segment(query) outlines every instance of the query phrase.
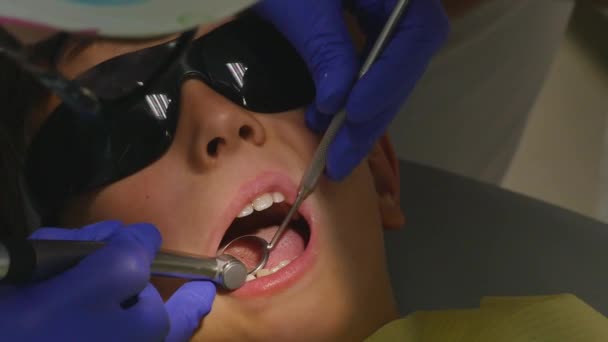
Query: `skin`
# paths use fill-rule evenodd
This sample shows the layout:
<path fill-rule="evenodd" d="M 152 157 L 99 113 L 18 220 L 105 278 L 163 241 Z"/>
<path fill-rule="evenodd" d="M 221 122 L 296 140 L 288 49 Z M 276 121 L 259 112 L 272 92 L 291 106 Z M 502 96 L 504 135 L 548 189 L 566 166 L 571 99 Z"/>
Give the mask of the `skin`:
<path fill-rule="evenodd" d="M 288 175 L 296 185 L 310 160 L 319 140 L 305 125 L 304 110 L 300 109 L 274 115 L 263 115 L 247 111 L 224 98 L 199 81 L 191 79 L 182 85 L 180 118 L 174 140 L 169 149 L 159 160 L 137 173 L 97 191 L 74 199 L 64 214 L 64 225 L 74 227 L 109 219 L 118 219 L 125 223 L 150 222 L 158 227 L 163 237 L 163 249 L 201 255 L 215 255 L 218 246 L 211 244 L 211 235 L 226 228 L 221 226 L 218 215 L 237 194 L 241 185 L 266 171 L 278 171 Z M 399 179 L 398 164 L 388 138 L 383 138 L 370 154 L 369 159 L 363 163 L 342 183 L 333 183 L 323 178 L 318 188 L 308 199 L 317 227 L 318 236 L 313 264 L 296 283 L 271 295 L 242 299 L 231 294 L 219 293 L 211 310 L 193 339 L 204 341 L 227 340 L 291 340 L 312 341 L 361 340 L 398 316 L 386 267 L 382 228 L 398 228 L 405 222 L 399 206 Z M 125 42 L 100 41 L 59 63 L 59 69 L 67 75 L 74 76 L 109 58 L 145 47 Z M 31 117 L 30 131 L 35 132 L 59 101 L 52 97 L 45 108 Z M 215 155 L 207 154 L 207 144 L 217 136 L 226 140 Z M 154 283 L 167 298 L 176 284 L 156 278 Z M 241 127 L 249 127 L 251 134 L 242 138 L 238 133 Z"/>

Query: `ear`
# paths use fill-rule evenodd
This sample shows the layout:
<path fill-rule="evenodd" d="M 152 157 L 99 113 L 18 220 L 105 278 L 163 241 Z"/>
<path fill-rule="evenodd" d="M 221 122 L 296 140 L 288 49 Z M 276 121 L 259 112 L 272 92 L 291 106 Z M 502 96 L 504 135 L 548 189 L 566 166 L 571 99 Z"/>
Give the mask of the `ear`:
<path fill-rule="evenodd" d="M 387 229 L 398 229 L 404 225 L 405 221 L 405 217 L 400 206 L 400 181 L 399 162 L 394 151 L 393 145 L 387 135 L 384 135 L 376 144 L 368 157 L 368 161 L 371 172 L 374 179 L 376 191 L 378 195 L 378 203 L 383 226 Z"/>

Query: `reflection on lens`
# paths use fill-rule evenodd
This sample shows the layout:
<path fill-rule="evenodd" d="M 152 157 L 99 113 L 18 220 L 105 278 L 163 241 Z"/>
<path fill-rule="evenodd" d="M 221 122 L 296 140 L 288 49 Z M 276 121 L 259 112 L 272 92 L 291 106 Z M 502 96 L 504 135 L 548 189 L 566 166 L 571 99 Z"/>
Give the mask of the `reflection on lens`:
<path fill-rule="evenodd" d="M 162 43 L 158 45 L 121 55 L 106 61 L 98 65 L 81 75 L 76 79 L 81 85 L 90 89 L 100 98 L 106 100 L 117 100 L 129 95 L 137 89 L 149 85 L 151 81 L 170 65 L 176 56 L 176 50 L 179 46 L 175 41 Z"/>

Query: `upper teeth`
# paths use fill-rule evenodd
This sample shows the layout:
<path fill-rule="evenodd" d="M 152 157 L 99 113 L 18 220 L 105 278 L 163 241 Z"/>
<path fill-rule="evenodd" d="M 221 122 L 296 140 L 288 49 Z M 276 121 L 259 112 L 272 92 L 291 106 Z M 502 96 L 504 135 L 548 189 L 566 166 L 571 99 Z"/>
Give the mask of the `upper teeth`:
<path fill-rule="evenodd" d="M 270 207 L 275 203 L 280 203 L 285 200 L 285 196 L 281 193 L 277 192 L 271 193 L 266 193 L 258 197 L 252 201 L 252 203 L 247 204 L 240 212 L 237 217 L 240 218 L 250 215 L 255 211 L 262 211 Z"/>

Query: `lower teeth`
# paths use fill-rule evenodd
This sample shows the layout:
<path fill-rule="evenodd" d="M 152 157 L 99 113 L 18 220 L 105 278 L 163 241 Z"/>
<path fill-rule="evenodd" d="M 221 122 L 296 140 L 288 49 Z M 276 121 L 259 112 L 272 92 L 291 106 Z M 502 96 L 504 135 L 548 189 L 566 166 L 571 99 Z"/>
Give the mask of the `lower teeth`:
<path fill-rule="evenodd" d="M 292 261 L 290 260 L 284 260 L 274 267 L 270 269 L 263 268 L 258 270 L 255 274 L 256 275 L 250 274 L 248 275 L 246 280 L 247 282 L 252 280 L 266 276 L 274 273 L 286 266 Z"/>

